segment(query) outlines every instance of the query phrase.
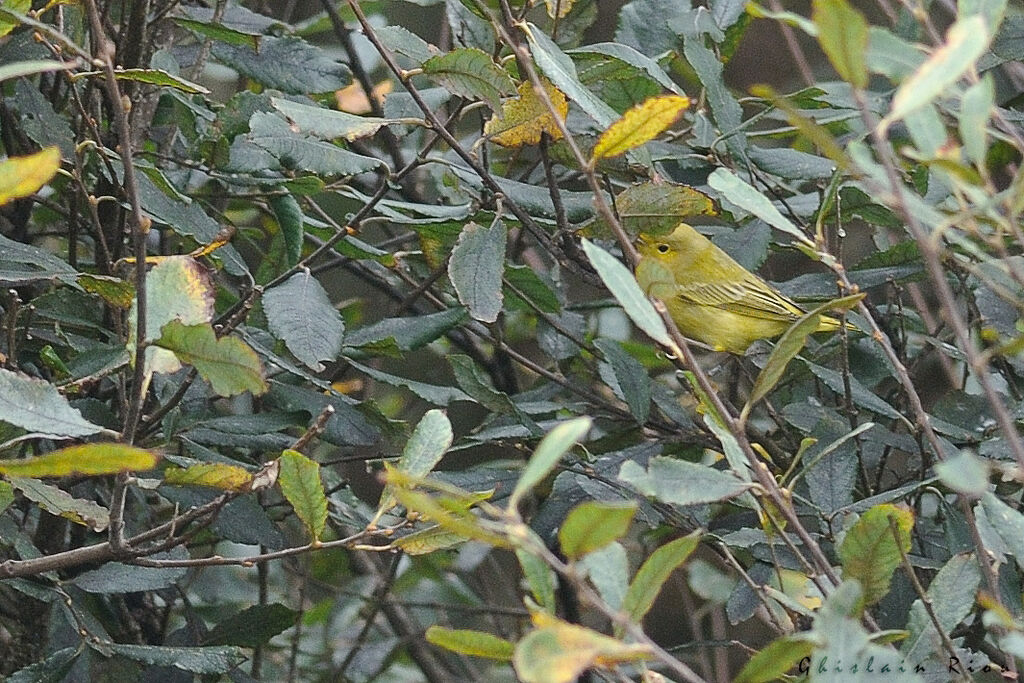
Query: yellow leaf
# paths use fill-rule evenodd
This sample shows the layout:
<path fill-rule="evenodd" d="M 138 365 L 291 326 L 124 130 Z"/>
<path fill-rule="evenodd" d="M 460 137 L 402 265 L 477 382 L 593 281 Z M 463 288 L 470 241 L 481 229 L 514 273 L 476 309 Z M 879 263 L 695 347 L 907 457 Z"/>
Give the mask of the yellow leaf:
<path fill-rule="evenodd" d="M 629 110 L 617 121 L 612 124 L 600 137 L 592 152 L 594 160 L 620 155 L 629 150 L 650 141 L 671 126 L 682 111 L 689 106 L 689 97 L 675 95 L 665 95 L 650 98 Z"/>
<path fill-rule="evenodd" d="M 586 670 L 595 667 L 613 669 L 619 665 L 651 658 L 650 648 L 641 644 L 628 644 L 585 627 L 572 624 L 548 615 L 539 618 L 535 612 L 533 618 L 536 628 L 519 641 L 516 647 L 513 662 L 517 674 L 524 683 L 570 683 Z"/>
<path fill-rule="evenodd" d="M 0 475 L 38 478 L 43 477 L 61 477 L 75 475 L 93 476 L 114 474 L 125 471 L 146 471 L 156 466 L 159 456 L 146 450 L 125 444 L 100 442 L 67 447 L 42 456 L 11 460 L 0 460 Z"/>
<path fill-rule="evenodd" d="M 503 100 L 501 112 L 490 119 L 485 125 L 484 132 L 495 143 L 502 146 L 513 147 L 539 144 L 542 133 L 547 133 L 553 141 L 563 137 L 550 111 L 535 91 L 530 82 L 524 82 L 517 89 L 519 97 Z M 545 89 L 557 112 L 560 120 L 564 122 L 568 109 L 568 103 L 563 93 L 550 83 L 545 82 Z"/>
<path fill-rule="evenodd" d="M 575 0 L 545 0 L 548 14 L 551 18 L 556 19 L 566 17 L 572 9 Z"/>
<path fill-rule="evenodd" d="M 59 147 L 51 146 L 31 155 L 20 157 L 13 157 L 0 162 L 0 206 L 10 201 L 32 195 L 47 183 L 55 175 L 61 164 Z"/>
<path fill-rule="evenodd" d="M 185 468 L 169 467 L 164 473 L 164 482 L 168 484 L 202 486 L 227 490 L 239 490 L 249 485 L 252 480 L 252 474 L 242 467 L 221 463 L 202 463 Z"/>

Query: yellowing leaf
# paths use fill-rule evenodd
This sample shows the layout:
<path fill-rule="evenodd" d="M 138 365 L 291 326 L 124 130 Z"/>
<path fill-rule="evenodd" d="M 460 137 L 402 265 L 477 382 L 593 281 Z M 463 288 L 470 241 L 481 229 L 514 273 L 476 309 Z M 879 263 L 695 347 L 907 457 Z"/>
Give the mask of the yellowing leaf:
<path fill-rule="evenodd" d="M 27 498 L 52 514 L 64 517 L 78 524 L 90 527 L 94 531 L 101 532 L 109 526 L 109 510 L 90 500 L 76 498 L 64 490 L 29 477 L 8 476 L 10 483 Z"/>
<path fill-rule="evenodd" d="M 428 628 L 425 634 L 426 640 L 435 645 L 461 654 L 488 658 L 503 661 L 508 661 L 512 659 L 514 645 L 509 641 L 485 632 L 466 629 L 450 629 L 435 625 Z"/>
<path fill-rule="evenodd" d="M 60 152 L 58 147 L 52 146 L 30 155 L 19 157 L 12 157 L 0 162 L 0 205 L 31 195 L 44 186 L 55 174 L 60 166 Z"/>
<path fill-rule="evenodd" d="M 195 367 L 201 376 L 210 383 L 214 391 L 221 396 L 230 396 L 248 391 L 255 395 L 264 394 L 268 388 L 263 376 L 262 366 L 256 352 L 244 342 L 234 337 L 217 338 L 209 323 L 187 326 L 177 320 L 173 320 L 162 328 L 162 335 L 154 344 L 172 352 L 177 359 Z"/>
<path fill-rule="evenodd" d="M 518 97 L 503 101 L 500 115 L 495 115 L 485 125 L 484 132 L 495 143 L 502 146 L 513 147 L 539 144 L 542 133 L 546 133 L 554 140 L 560 139 L 562 135 L 550 111 L 535 91 L 530 82 L 524 82 L 517 89 Z M 550 83 L 545 82 L 545 89 L 557 112 L 560 120 L 564 122 L 568 109 L 568 103 L 563 93 Z"/>
<path fill-rule="evenodd" d="M 655 138 L 671 126 L 683 110 L 689 106 L 689 97 L 677 95 L 665 95 L 650 98 L 626 111 L 624 115 L 610 126 L 600 137 L 592 152 L 594 160 L 620 155 Z"/>
<path fill-rule="evenodd" d="M 202 486 L 227 490 L 239 490 L 249 485 L 252 480 L 252 474 L 242 467 L 221 463 L 202 463 L 185 468 L 171 467 L 164 472 L 164 482 L 168 484 Z"/>
<path fill-rule="evenodd" d="M 0 460 L 0 474 L 25 477 L 62 477 L 76 474 L 89 476 L 114 474 L 125 471 L 146 471 L 156 466 L 159 456 L 143 449 L 119 443 L 92 443 L 64 448 L 38 457 L 13 460 Z"/>
<path fill-rule="evenodd" d="M 870 605 L 876 603 L 889 592 L 892 575 L 902 560 L 901 553 L 909 552 L 911 545 L 911 533 L 914 523 L 914 513 L 905 507 L 889 504 L 881 504 L 868 509 L 849 530 L 837 550 L 843 569 L 843 578 L 856 578 L 863 588 L 863 605 Z M 895 525 L 895 536 L 890 521 Z"/>
<path fill-rule="evenodd" d="M 567 16 L 572 9 L 575 0 L 545 0 L 548 14 L 552 19 L 558 19 Z"/>
<path fill-rule="evenodd" d="M 285 450 L 279 458 L 280 468 L 278 475 L 278 483 L 282 492 L 309 531 L 315 544 L 319 543 L 320 536 L 325 528 L 328 511 L 327 502 L 320 476 L 320 465 L 295 450 Z"/>
<path fill-rule="evenodd" d="M 586 670 L 595 667 L 612 668 L 619 664 L 651 658 L 651 653 L 647 646 L 639 644 L 628 644 L 585 627 L 572 624 L 542 613 L 534 613 L 534 621 L 538 627 L 520 640 L 516 647 L 513 662 L 517 674 L 524 683 L 570 683 Z"/>

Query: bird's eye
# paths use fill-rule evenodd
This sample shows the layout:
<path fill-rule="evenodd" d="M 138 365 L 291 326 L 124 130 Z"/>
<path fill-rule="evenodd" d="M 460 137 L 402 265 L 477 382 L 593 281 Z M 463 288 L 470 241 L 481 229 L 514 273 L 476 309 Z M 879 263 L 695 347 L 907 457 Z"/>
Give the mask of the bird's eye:
<path fill-rule="evenodd" d="M 658 252 L 662 254 L 666 254 L 669 250 L 669 246 L 666 244 L 659 244 L 657 247 Z"/>

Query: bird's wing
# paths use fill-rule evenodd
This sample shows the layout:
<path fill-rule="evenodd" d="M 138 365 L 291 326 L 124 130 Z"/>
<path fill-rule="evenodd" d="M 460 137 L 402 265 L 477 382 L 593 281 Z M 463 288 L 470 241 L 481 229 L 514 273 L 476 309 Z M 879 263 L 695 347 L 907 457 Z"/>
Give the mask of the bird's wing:
<path fill-rule="evenodd" d="M 677 285 L 677 297 L 690 304 L 713 307 L 754 318 L 792 322 L 805 313 L 798 306 L 786 297 L 758 279 L 752 277 L 736 282 L 709 283 Z"/>

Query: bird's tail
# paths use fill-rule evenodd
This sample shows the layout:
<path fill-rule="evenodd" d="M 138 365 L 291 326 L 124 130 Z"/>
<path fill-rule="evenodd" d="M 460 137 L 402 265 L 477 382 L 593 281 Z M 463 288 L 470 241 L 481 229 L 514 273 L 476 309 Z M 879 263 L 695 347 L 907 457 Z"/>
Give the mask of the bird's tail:
<path fill-rule="evenodd" d="M 829 332 L 839 330 L 841 325 L 841 321 L 835 318 L 822 315 L 819 320 L 819 324 L 816 332 Z M 845 325 L 846 329 L 852 331 L 858 331 L 858 328 L 846 321 Z"/>

